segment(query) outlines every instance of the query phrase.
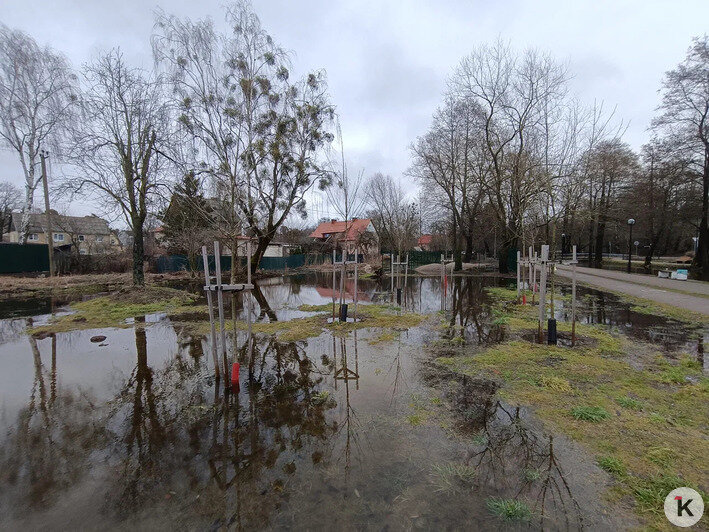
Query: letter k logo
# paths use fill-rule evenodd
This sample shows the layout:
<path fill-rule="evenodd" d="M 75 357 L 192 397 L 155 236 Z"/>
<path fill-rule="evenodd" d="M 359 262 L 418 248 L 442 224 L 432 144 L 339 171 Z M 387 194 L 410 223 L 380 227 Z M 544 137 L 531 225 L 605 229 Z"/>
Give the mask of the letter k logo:
<path fill-rule="evenodd" d="M 687 513 L 688 515 L 693 517 L 694 514 L 691 511 L 688 506 L 694 499 L 688 499 L 683 505 L 681 500 L 683 500 L 682 496 L 676 496 L 675 499 L 677 502 L 677 516 L 680 517 L 683 515 L 683 511 Z"/>

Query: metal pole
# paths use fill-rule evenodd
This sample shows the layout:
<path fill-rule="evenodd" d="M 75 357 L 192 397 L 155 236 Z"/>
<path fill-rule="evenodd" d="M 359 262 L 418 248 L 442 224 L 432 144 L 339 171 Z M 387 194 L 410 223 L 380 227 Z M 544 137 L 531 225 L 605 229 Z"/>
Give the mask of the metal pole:
<path fill-rule="evenodd" d="M 356 322 L 357 314 L 358 292 L 358 257 L 359 253 L 357 248 L 355 248 L 355 257 L 354 280 L 354 318 Z"/>
<path fill-rule="evenodd" d="M 49 269 L 50 277 L 55 276 L 53 234 L 51 221 L 50 208 L 47 173 L 45 160 L 48 153 L 43 150 L 40 151 L 42 179 L 43 183 L 45 209 L 46 221 L 46 231 L 49 259 Z"/>
<path fill-rule="evenodd" d="M 445 267 L 444 254 L 441 254 L 441 274 L 440 279 L 441 301 L 441 311 L 445 310 L 444 295 L 443 287 L 444 283 L 444 277 Z"/>
<path fill-rule="evenodd" d="M 393 298 L 394 290 L 394 256 L 393 252 L 390 253 L 391 271 L 391 287 L 390 291 L 392 295 L 392 299 Z"/>
<path fill-rule="evenodd" d="M 576 338 L 575 328 L 576 330 L 576 266 L 577 262 L 576 249 L 576 244 L 573 247 L 572 272 L 572 333 L 571 342 L 572 348 L 575 344 Z"/>
<path fill-rule="evenodd" d="M 631 273 L 631 267 L 632 245 L 632 234 L 633 224 L 629 222 L 629 230 L 628 251 L 627 273 Z"/>
<path fill-rule="evenodd" d="M 520 292 L 521 286 L 520 287 L 521 271 L 521 253 L 518 249 L 517 254 L 517 299 L 519 303 L 520 296 Z"/>
<path fill-rule="evenodd" d="M 528 263 L 528 286 L 531 292 L 531 290 L 533 290 L 531 283 L 530 285 L 529 283 L 533 282 L 532 279 L 532 267 L 533 269 L 532 260 L 533 247 L 529 245 L 528 252 L 528 258 L 527 256 Z"/>
<path fill-rule="evenodd" d="M 407 252 L 406 257 L 405 269 L 404 282 L 404 305 L 406 305 L 407 295 L 406 291 L 407 289 L 408 271 L 409 259 L 409 255 Z"/>
<path fill-rule="evenodd" d="M 336 313 L 335 309 L 336 303 L 335 291 L 336 287 L 336 270 L 335 272 L 336 264 L 336 251 L 333 247 L 332 264 L 333 271 L 332 276 L 332 299 L 333 297 L 332 306 L 332 319 L 334 324 L 336 317 Z"/>
<path fill-rule="evenodd" d="M 535 301 L 535 296 L 537 292 L 537 282 L 538 260 L 538 256 L 537 252 L 534 252 L 534 262 L 532 270 L 533 277 L 532 279 L 533 285 L 532 300 L 533 305 Z"/>
<path fill-rule="evenodd" d="M 247 297 L 248 304 L 247 307 L 247 336 L 249 360 L 251 362 L 252 349 L 253 345 L 252 338 L 252 304 L 251 289 L 249 289 L 244 292 L 244 297 Z M 252 281 L 251 268 L 251 241 L 250 238 L 247 242 L 247 284 L 251 285 Z M 236 329 L 233 334 L 236 335 Z"/>
<path fill-rule="evenodd" d="M 540 287 L 539 291 L 540 295 L 539 302 L 539 327 L 538 331 L 540 344 L 543 340 L 543 323 L 546 317 L 546 303 L 545 298 L 546 294 L 547 266 L 549 250 L 549 245 L 542 245 L 541 252 L 540 277 Z"/>
<path fill-rule="evenodd" d="M 220 323 L 220 342 L 224 366 L 225 382 L 228 380 L 228 366 L 225 333 L 225 326 L 223 304 L 223 295 L 221 275 L 221 269 L 220 258 L 221 260 L 220 246 L 219 242 L 215 240 L 214 245 L 215 267 L 219 321 Z"/>
<path fill-rule="evenodd" d="M 218 381 L 220 377 L 220 372 L 217 351 L 217 345 L 215 324 L 213 306 L 213 301 L 211 289 L 207 250 L 207 246 L 202 246 L 203 263 L 205 275 L 205 284 L 210 323 L 211 343 L 211 348 L 215 369 L 215 376 Z"/>

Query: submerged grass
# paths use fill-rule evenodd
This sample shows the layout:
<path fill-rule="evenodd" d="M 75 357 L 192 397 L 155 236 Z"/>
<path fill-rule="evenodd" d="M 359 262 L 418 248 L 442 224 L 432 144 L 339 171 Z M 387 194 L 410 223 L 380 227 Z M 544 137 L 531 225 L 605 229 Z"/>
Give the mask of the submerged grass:
<path fill-rule="evenodd" d="M 491 498 L 487 500 L 487 506 L 489 511 L 498 517 L 506 521 L 529 521 L 532 517 L 532 512 L 526 503 L 517 499 Z"/>
<path fill-rule="evenodd" d="M 475 479 L 476 471 L 474 467 L 465 464 L 448 463 L 444 464 L 436 464 L 432 467 L 433 473 L 433 482 L 436 487 L 436 491 L 442 492 L 453 491 L 471 487 Z"/>
<path fill-rule="evenodd" d="M 604 328 L 577 323 L 577 333 L 582 340 L 576 348 L 529 343 L 518 336 L 536 328 L 537 307 L 514 305 L 509 299 L 516 299 L 516 291 L 492 288 L 495 304 L 504 309 L 510 317 L 506 326 L 510 333 L 509 340 L 473 353 L 438 358 L 435 362 L 461 374 L 501 379 L 505 382 L 499 393 L 502 399 L 512 403 L 530 405 L 549 429 L 559 431 L 584 444 L 596 456 L 599 466 L 613 475 L 616 480 L 613 492 L 617 497 L 634 497 L 640 517 L 645 517 L 651 527 L 665 529 L 669 526 L 662 511 L 664 498 L 671 489 L 678 486 L 704 486 L 709 474 L 707 420 L 709 416 L 709 381 L 695 359 L 683 354 L 676 361 L 653 353 L 650 347 L 607 332 Z M 642 369 L 630 364 L 629 353 L 644 352 Z M 557 323 L 558 331 L 570 329 L 570 324 Z"/>

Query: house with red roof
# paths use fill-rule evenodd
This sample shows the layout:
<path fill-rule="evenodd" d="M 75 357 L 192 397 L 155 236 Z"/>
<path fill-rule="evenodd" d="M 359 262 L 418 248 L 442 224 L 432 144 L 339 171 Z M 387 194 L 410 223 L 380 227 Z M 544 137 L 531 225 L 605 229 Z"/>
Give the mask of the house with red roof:
<path fill-rule="evenodd" d="M 321 223 L 309 236 L 317 241 L 324 243 L 330 243 L 335 248 L 341 249 L 345 248 L 348 253 L 354 252 L 355 248 L 359 247 L 364 254 L 367 254 L 375 249 L 378 244 L 374 227 L 370 218 L 353 218 L 349 221 L 339 221 L 332 218 L 330 221 Z"/>
<path fill-rule="evenodd" d="M 417 245 L 418 250 L 423 251 L 430 251 L 432 246 L 433 238 L 432 234 L 423 234 L 418 238 Z"/>

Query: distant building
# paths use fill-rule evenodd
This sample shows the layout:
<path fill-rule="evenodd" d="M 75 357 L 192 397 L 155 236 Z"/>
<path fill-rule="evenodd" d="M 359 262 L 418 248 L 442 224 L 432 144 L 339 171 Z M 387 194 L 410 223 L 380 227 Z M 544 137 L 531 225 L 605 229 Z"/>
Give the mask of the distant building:
<path fill-rule="evenodd" d="M 107 221 L 94 215 L 80 217 L 60 215 L 52 210 L 51 219 L 54 247 L 69 250 L 75 250 L 84 255 L 101 254 L 118 251 L 122 249 L 121 243 L 116 232 L 110 229 Z M 46 213 L 31 213 L 30 215 L 27 239 L 27 244 L 47 244 Z M 3 236 L 5 241 L 15 243 L 19 242 L 19 230 L 21 225 L 22 213 L 13 211 L 9 234 Z"/>
<path fill-rule="evenodd" d="M 359 246 L 363 253 L 368 254 L 377 247 L 377 241 L 375 229 L 370 219 L 353 218 L 348 222 L 333 219 L 328 222 L 321 223 L 309 236 L 317 241 L 324 243 L 330 243 L 337 248 L 345 248 L 348 253 L 354 252 L 355 248 Z"/>
<path fill-rule="evenodd" d="M 417 245 L 417 250 L 422 251 L 430 251 L 432 247 L 433 237 L 431 234 L 423 234 L 418 238 Z"/>
<path fill-rule="evenodd" d="M 290 251 L 291 245 L 283 242 L 276 241 L 274 240 L 269 243 L 264 253 L 263 257 L 286 257 L 290 255 Z M 244 257 L 247 255 L 247 244 L 250 239 L 251 241 L 251 253 L 254 253 L 258 244 L 258 238 L 254 237 L 249 238 L 248 236 L 240 235 L 236 237 L 239 242 L 237 249 L 237 256 Z M 231 251 L 228 245 L 225 245 L 222 251 L 223 255 L 231 256 Z"/>

